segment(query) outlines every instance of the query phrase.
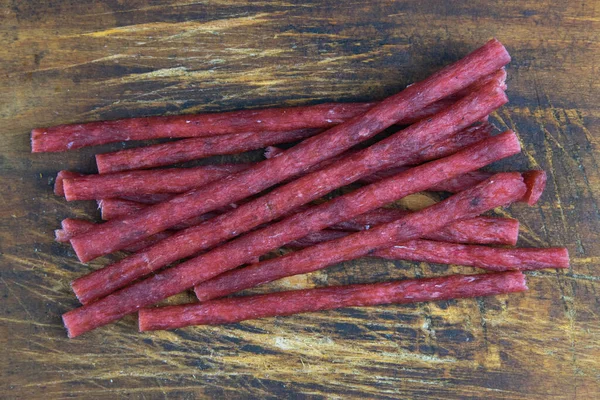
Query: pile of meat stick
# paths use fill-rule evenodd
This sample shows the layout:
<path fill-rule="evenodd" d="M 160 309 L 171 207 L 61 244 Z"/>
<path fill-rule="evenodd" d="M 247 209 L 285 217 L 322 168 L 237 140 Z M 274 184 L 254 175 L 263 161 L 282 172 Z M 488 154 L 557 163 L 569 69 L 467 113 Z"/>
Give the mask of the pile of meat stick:
<path fill-rule="evenodd" d="M 482 216 L 487 211 L 516 202 L 535 203 L 543 192 L 547 175 L 541 170 L 494 173 L 479 170 L 489 164 L 521 152 L 519 140 L 512 130 L 495 134 L 487 116 L 507 102 L 504 67 L 511 59 L 503 45 L 494 38 L 462 59 L 381 102 L 319 105 L 178 116 L 137 118 L 33 129 L 32 152 L 63 151 L 118 141 L 175 138 L 180 140 L 96 155 L 99 174 L 87 175 L 61 170 L 56 181 L 55 192 L 69 200 L 98 200 L 104 224 L 66 218 L 56 233 L 57 240 L 70 243 L 81 263 L 118 251 L 130 252 L 121 260 L 73 280 L 72 289 L 83 306 L 62 315 L 70 338 L 138 312 L 140 330 L 172 329 L 192 325 L 236 323 L 244 320 L 347 307 L 443 300 L 519 292 L 527 289 L 523 270 L 569 267 L 566 248 L 515 248 L 519 225 L 516 219 Z M 328 287 L 243 296 L 228 295 L 288 276 L 307 273 L 362 256 L 463 265 L 485 269 L 486 273 Z M 266 147 L 265 160 L 256 163 L 157 168 L 219 154 L 232 154 Z M 403 197 L 422 191 L 440 191 L 453 193 L 444 200 L 415 212 L 385 207 Z M 153 306 L 164 299 L 193 288 L 200 302 L 158 308 Z M 351 182 L 356 189 L 326 201 L 320 198 Z M 369 146 L 359 144 L 396 125 L 396 132 Z M 293 249 L 284 255 L 260 261 L 260 257 L 282 247 Z M 270 145 L 300 142 L 285 150 Z"/>

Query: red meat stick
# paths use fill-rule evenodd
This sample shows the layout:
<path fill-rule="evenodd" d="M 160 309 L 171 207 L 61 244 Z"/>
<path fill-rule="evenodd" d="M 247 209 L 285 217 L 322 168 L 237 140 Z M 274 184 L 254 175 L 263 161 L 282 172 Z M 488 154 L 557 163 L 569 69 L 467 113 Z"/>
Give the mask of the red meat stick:
<path fill-rule="evenodd" d="M 269 132 L 263 131 L 208 137 L 184 139 L 172 142 L 129 149 L 96 155 L 96 163 L 100 174 L 130 170 L 143 169 L 174 164 L 216 155 L 241 153 L 262 148 L 268 145 L 293 142 L 308 138 L 322 132 L 323 130 L 303 129 L 289 132 Z"/>
<path fill-rule="evenodd" d="M 63 151 L 113 142 L 132 140 L 143 140 L 160 138 L 191 137 L 203 137 L 239 133 L 251 131 L 263 131 L 278 132 L 309 128 L 325 128 L 333 126 L 363 113 L 373 107 L 374 103 L 326 103 L 317 105 L 285 108 L 271 108 L 190 115 L 146 117 L 68 125 L 34 129 L 31 136 L 32 152 L 50 152 Z"/>
<path fill-rule="evenodd" d="M 191 191 L 122 220 L 114 220 L 98 226 L 93 230 L 70 241 L 80 260 L 87 261 L 123 248 L 130 244 L 198 215 L 261 191 L 293 176 L 317 163 L 341 153 L 358 143 L 372 136 L 419 109 L 470 85 L 478 79 L 495 71 L 511 59 L 499 41 L 493 40 L 463 59 L 445 68 L 424 81 L 411 85 L 402 92 L 383 101 L 365 113 L 303 142 L 275 158 L 263 161 L 248 169 L 206 186 L 199 190 Z M 482 93 L 489 93 L 487 87 L 460 100 L 448 109 L 460 108 L 467 104 L 478 111 L 493 104 L 492 109 L 507 101 L 502 89 L 496 88 L 491 92 L 493 101 L 479 102 Z M 421 129 L 435 124 L 432 117 L 410 126 Z M 475 121 L 470 121 L 452 132 L 465 128 Z M 388 167 L 382 159 L 377 169 Z M 490 113 L 487 109 L 479 118 Z M 469 121 L 468 114 L 462 121 Z"/>
<path fill-rule="evenodd" d="M 346 307 L 360 307 L 387 304 L 401 304 L 478 297 L 519 292 L 527 290 L 525 275 L 519 271 L 473 275 L 455 275 L 433 278 L 411 279 L 381 283 L 348 285 L 280 292 L 215 300 L 199 304 L 191 304 L 143 309 L 139 310 L 139 330 L 144 331 L 174 329 L 194 325 L 213 325 L 234 323 L 246 320 L 278 316 L 284 316 L 308 312 L 329 310 Z"/>
<path fill-rule="evenodd" d="M 120 197 L 121 200 L 124 200 L 139 203 L 146 205 L 153 205 L 171 200 L 176 197 L 179 193 L 156 193 L 152 194 L 146 194 L 128 195 Z M 215 209 L 218 210 L 229 207 L 230 206 L 226 206 Z M 234 202 L 230 204 L 235 204 Z"/>
<path fill-rule="evenodd" d="M 482 140 L 490 136 L 494 132 L 495 126 L 486 121 L 480 122 L 443 141 L 438 144 L 439 151 L 446 154 L 446 147 L 464 147 Z M 308 169 L 307 172 L 313 172 L 324 167 L 332 164 L 349 155 L 357 152 L 355 149 L 328 159 Z M 267 146 L 264 151 L 264 157 L 268 159 L 275 158 L 286 150 L 275 146 Z M 500 77 L 505 74 L 498 73 L 493 75 Z M 498 81 L 502 82 L 504 78 L 499 78 Z M 385 176 L 385 177 L 393 175 L 393 173 Z M 429 150 L 434 152 L 434 149 Z"/>
<path fill-rule="evenodd" d="M 568 250 L 564 248 L 497 248 L 467 244 L 417 239 L 390 247 L 377 250 L 368 256 L 397 260 L 404 260 L 424 262 L 470 266 L 494 271 L 517 270 L 527 270 L 553 268 L 569 268 L 569 262 Z M 241 289 L 227 287 L 227 276 L 235 276 L 235 271 L 231 271 L 195 287 L 202 296 L 201 301 L 223 296 Z M 289 243 L 286 247 L 301 249 L 344 237 L 350 234 L 349 232 L 330 230 L 324 230 L 309 235 L 299 240 Z M 217 292 L 211 292 L 210 287 L 219 288 Z M 476 243 L 477 238 L 473 238 L 472 243 Z M 217 286 L 216 281 L 222 282 Z"/>
<path fill-rule="evenodd" d="M 376 208 L 411 193 L 420 191 L 435 182 L 480 167 L 496 160 L 518 152 L 520 148 L 516 136 L 510 131 L 464 150 L 449 157 L 422 165 L 399 175 L 363 188 L 287 218 L 282 221 L 240 237 L 206 253 L 123 289 L 104 298 L 63 315 L 63 319 L 71 337 L 75 336 L 118 319 L 140 308 L 154 303 L 252 260 L 256 257 L 313 232 Z M 413 219 L 425 215 L 431 217 L 432 210 L 444 209 L 441 216 L 432 215 L 436 218 L 422 219 L 434 228 L 422 234 L 429 233 L 457 220 L 476 216 L 488 209 L 490 205 L 504 204 L 516 194 L 522 195 L 526 190 L 519 174 L 497 175 L 492 182 L 487 181 L 473 188 L 458 194 L 443 202 L 429 208 L 427 213 L 414 217 L 415 213 L 402 219 Z M 470 200 L 461 202 L 469 204 L 468 213 L 461 214 L 458 209 L 449 206 L 468 196 Z M 97 293 L 96 287 L 90 285 L 87 292 Z M 482 196 L 479 192 L 486 192 L 489 196 Z M 401 241 L 396 237 L 395 242 Z"/>
<path fill-rule="evenodd" d="M 322 196 L 334 189 L 375 171 L 380 168 L 382 162 L 397 164 L 404 159 L 406 163 L 414 163 L 415 158 L 421 158 L 428 153 L 427 148 L 437 148 L 429 144 L 439 138 L 453 133 L 444 130 L 449 126 L 454 130 L 460 130 L 465 125 L 470 125 L 472 120 L 489 113 L 490 109 L 505 102 L 504 92 L 495 86 L 490 92 L 484 89 L 459 101 L 447 110 L 427 120 L 416 124 L 368 148 L 324 169 L 298 179 L 238 208 L 232 212 L 217 218 L 209 224 L 203 224 L 182 232 L 147 250 L 78 279 L 72 285 L 77 297 L 85 304 L 91 300 L 107 294 L 149 272 L 182 258 L 188 257 L 221 242 L 292 211 L 298 207 Z"/>
<path fill-rule="evenodd" d="M 211 165 L 188 168 L 170 168 L 158 170 L 121 172 L 122 173 L 85 175 L 73 178 L 63 178 L 62 183 L 66 199 L 70 201 L 75 200 L 94 200 L 144 194 L 171 193 L 181 193 L 225 177 L 233 173 L 247 169 L 251 164 L 228 164 L 224 165 Z M 194 182 L 196 186 L 190 187 L 190 182 Z"/>
<path fill-rule="evenodd" d="M 552 268 L 569 268 L 569 257 L 567 248 L 495 248 L 483 246 L 451 243 L 426 240 L 413 240 L 390 247 L 376 250 L 372 256 L 394 260 L 407 260 L 446 264 L 452 264 L 476 267 L 493 271 L 520 270 L 530 270 Z"/>
<path fill-rule="evenodd" d="M 315 271 L 340 262 L 362 257 L 394 244 L 422 237 L 443 227 L 439 225 L 440 219 L 455 217 L 462 214 L 466 203 L 468 208 L 473 207 L 484 201 L 497 201 L 497 199 L 486 199 L 493 196 L 482 189 L 499 181 L 503 183 L 495 191 L 501 198 L 509 193 L 513 196 L 517 193 L 524 195 L 526 188 L 519 174 L 498 174 L 473 188 L 453 196 L 449 199 L 417 212 L 409 214 L 395 221 L 377 226 L 367 231 L 362 231 L 300 250 L 292 253 L 220 275 L 213 279 L 204 281 L 195 287 L 196 296 L 202 301 L 222 296 L 285 277 Z M 514 190 L 506 186 L 510 183 L 517 185 Z M 510 203 L 520 197 L 508 197 Z M 429 229 L 429 225 L 435 225 L 436 229 Z M 444 217 L 439 215 L 445 213 Z"/>
<path fill-rule="evenodd" d="M 262 148 L 268 145 L 291 142 L 304 139 L 321 132 L 316 130 L 299 130 L 299 131 L 275 133 L 262 131 L 212 137 L 187 139 L 174 142 L 124 150 L 115 152 L 96 155 L 97 166 L 100 173 L 106 173 L 137 169 L 142 169 L 173 164 L 220 154 L 233 154 Z M 506 73 L 503 69 L 498 72 L 482 78 L 472 86 L 472 90 L 476 90 L 480 87 L 496 80 L 505 80 Z M 401 124 L 417 122 L 420 118 L 415 119 L 411 117 L 397 122 Z M 429 117 L 442 110 L 439 106 L 434 108 L 436 112 L 431 113 L 427 107 L 428 114 L 423 116 Z M 429 105 L 434 107 L 436 103 Z"/>

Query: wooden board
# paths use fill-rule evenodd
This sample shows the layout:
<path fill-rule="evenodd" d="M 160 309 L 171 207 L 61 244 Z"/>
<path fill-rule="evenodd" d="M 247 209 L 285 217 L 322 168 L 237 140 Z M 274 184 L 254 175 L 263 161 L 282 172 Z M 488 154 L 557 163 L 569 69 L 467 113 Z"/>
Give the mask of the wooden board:
<path fill-rule="evenodd" d="M 599 110 L 600 3 L 592 0 L 536 2 L 338 1 L 113 1 L 3 1 L 0 23 L 0 294 L 0 341 L 2 345 L 0 398 L 323 398 L 597 398 L 600 394 L 600 306 L 597 292 L 600 287 L 599 210 L 600 187 Z M 508 69 L 510 103 L 492 117 L 499 127 L 516 129 L 524 145 L 524 154 L 496 167 L 502 170 L 542 167 L 549 172 L 548 188 L 538 207 L 515 206 L 501 213 L 519 218 L 522 223 L 521 246 L 567 245 L 573 258 L 571 270 L 529 273 L 530 292 L 513 296 L 415 305 L 351 309 L 248 322 L 236 325 L 139 334 L 133 317 L 73 340 L 67 339 L 59 315 L 77 306 L 68 282 L 107 261 L 82 266 L 67 246 L 54 243 L 52 231 L 64 217 L 98 218 L 94 204 L 68 203 L 52 194 L 53 177 L 59 169 L 93 172 L 93 153 L 118 148 L 121 144 L 63 154 L 30 154 L 29 130 L 39 126 L 133 116 L 188 113 L 268 106 L 381 99 L 466 54 L 494 35 L 504 42 L 514 58 Z M 287 280 L 276 287 L 299 287 L 445 274 L 466 268 L 370 260 L 347 263 L 322 272 Z M 258 151 L 237 160 L 259 159 Z"/>

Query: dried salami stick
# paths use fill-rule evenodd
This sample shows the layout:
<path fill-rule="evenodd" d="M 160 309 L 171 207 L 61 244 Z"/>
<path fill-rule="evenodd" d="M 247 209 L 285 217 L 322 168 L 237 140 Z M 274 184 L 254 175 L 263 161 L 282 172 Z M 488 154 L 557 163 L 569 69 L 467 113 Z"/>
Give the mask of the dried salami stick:
<path fill-rule="evenodd" d="M 408 163 L 412 162 L 417 154 L 420 158 L 427 153 L 427 148 L 437 148 L 433 145 L 438 137 L 444 137 L 469 125 L 480 116 L 489 114 L 490 110 L 506 101 L 505 96 L 501 88 L 492 85 L 464 98 L 445 111 L 425 121 L 415 124 L 403 131 L 324 169 L 298 179 L 238 208 L 232 212 L 217 218 L 209 223 L 202 224 L 184 231 L 147 250 L 73 281 L 72 287 L 82 304 L 106 294 L 154 270 L 180 259 L 193 255 L 214 245 L 283 215 L 310 201 L 315 200 L 332 190 L 376 171 L 382 167 L 382 163 L 397 164 L 404 160 Z M 272 160 L 281 159 L 281 155 Z"/>
<path fill-rule="evenodd" d="M 210 280 L 206 280 L 195 287 L 196 296 L 202 301 L 232 293 L 285 277 L 315 271 L 337 263 L 366 256 L 379 249 L 422 237 L 441 228 L 447 224 L 440 225 L 440 221 L 453 222 L 464 218 L 464 212 L 485 202 L 498 205 L 514 201 L 524 194 L 526 189 L 521 176 L 515 173 L 498 174 L 471 189 L 466 190 L 430 207 L 407 215 L 395 221 L 379 225 L 367 231 L 362 231 L 313 246 L 241 269 L 230 271 Z M 486 187 L 494 187 L 493 192 L 486 192 Z M 516 188 L 509 188 L 508 184 L 514 184 Z"/>
<path fill-rule="evenodd" d="M 97 201 L 101 210 L 101 218 L 106 221 L 117 218 L 122 218 L 133 212 L 136 212 L 144 209 L 149 206 L 146 204 L 120 199 L 106 199 Z M 208 220 L 238 207 L 237 203 L 229 205 L 218 209 L 189 219 L 170 228 L 173 230 L 181 230 L 196 226 Z"/>
<path fill-rule="evenodd" d="M 521 149 L 514 133 L 507 132 L 448 157 L 422 165 L 399 175 L 363 188 L 287 218 L 261 230 L 255 231 L 229 242 L 206 253 L 123 289 L 93 303 L 71 311 L 62 317 L 71 338 L 117 319 L 140 308 L 154 303 L 252 260 L 256 257 L 313 232 L 379 207 L 405 195 L 425 189 L 435 182 L 479 167 L 517 152 Z M 460 193 L 423 211 L 404 217 L 403 221 L 421 220 L 425 225 L 418 229 L 401 231 L 407 234 L 417 232 L 421 235 L 434 231 L 454 221 L 477 216 L 492 206 L 508 203 L 514 196 L 523 195 L 526 189 L 519 174 L 500 174 L 476 187 Z M 420 237 L 399 237 L 391 235 L 395 243 Z M 88 286 L 88 292 L 97 293 L 98 287 Z"/>
<path fill-rule="evenodd" d="M 555 268 L 569 268 L 568 250 L 564 248 L 498 248 L 469 244 L 463 244 L 419 239 L 403 243 L 388 248 L 378 249 L 368 257 L 378 257 L 393 260 L 404 260 L 469 266 L 496 271 L 513 270 L 525 270 Z M 328 241 L 337 239 L 347 236 L 350 232 L 330 230 L 325 230 L 313 233 L 285 246 L 295 249 L 302 249 Z M 200 292 L 204 297 L 201 301 L 217 297 L 207 293 L 205 284 L 220 278 L 219 277 L 200 285 L 204 288 Z"/>
<path fill-rule="evenodd" d="M 222 178 L 236 172 L 245 170 L 252 164 L 227 164 L 225 165 L 211 165 L 188 168 L 172 168 L 144 171 L 135 171 L 107 174 L 82 175 L 78 177 L 62 179 L 62 183 L 66 199 L 70 201 L 75 200 L 93 200 L 122 197 L 126 196 L 165 193 L 182 193 Z M 194 182 L 195 186 L 191 186 L 189 182 Z"/>
<path fill-rule="evenodd" d="M 492 271 L 521 270 L 520 271 L 551 268 L 569 268 L 569 257 L 567 248 L 496 248 L 474 245 L 470 245 L 424 240 L 413 240 L 387 248 L 375 250 L 372 256 L 394 260 L 407 260 L 447 264 L 453 264 L 476 267 Z"/>
<path fill-rule="evenodd" d="M 453 179 L 442 182 L 434 188 L 430 189 L 433 191 L 443 191 L 452 193 L 456 193 L 473 186 L 488 179 L 494 174 L 494 172 L 482 171 L 474 171 L 467 173 Z"/>
<path fill-rule="evenodd" d="M 525 276 L 520 272 L 505 272 L 501 273 L 470 275 L 455 275 L 444 277 L 421 279 L 411 279 L 381 283 L 329 287 L 281 292 L 216 300 L 200 304 L 191 304 L 158 308 L 140 309 L 139 314 L 139 331 L 174 329 L 192 325 L 212 325 L 233 323 L 253 319 L 335 309 L 345 307 L 355 307 L 372 306 L 392 303 L 397 304 L 478 297 L 518 292 L 527 290 Z"/>
<path fill-rule="evenodd" d="M 296 250 L 302 249 L 316 245 L 325 242 L 345 237 L 352 233 L 348 231 L 328 229 L 325 229 L 320 231 L 311 233 L 302 238 L 293 241 L 288 243 L 284 247 Z M 57 235 L 57 241 L 64 242 L 64 240 L 59 240 Z M 59 232 L 58 230 L 54 232 Z M 212 280 L 207 282 L 214 281 Z"/>
<path fill-rule="evenodd" d="M 132 253 L 138 252 L 150 247 L 163 240 L 170 237 L 177 232 L 172 230 L 168 230 L 166 231 L 160 232 L 156 234 L 144 239 L 140 241 L 129 245 L 122 250 L 124 251 Z"/>
<path fill-rule="evenodd" d="M 248 169 L 206 186 L 201 190 L 190 191 L 164 203 L 159 204 L 125 219 L 110 221 L 83 235 L 72 239 L 71 243 L 80 260 L 87 261 L 123 248 L 130 244 L 169 228 L 185 220 L 261 191 L 293 176 L 317 163 L 341 153 L 372 136 L 417 110 L 468 86 L 480 78 L 493 72 L 508 62 L 510 58 L 503 46 L 495 39 L 463 59 L 445 68 L 424 81 L 412 85 L 400 93 L 381 102 L 359 117 L 354 118 L 312 138 L 308 139 L 277 157 L 263 161 Z M 479 118 L 490 113 L 489 107 L 493 109 L 507 101 L 502 90 L 496 87 L 490 92 L 487 87 L 458 101 L 449 110 L 468 106 L 475 111 L 487 110 L 482 113 L 477 113 Z M 432 118 L 410 125 L 421 130 L 440 123 Z M 449 129 L 453 133 L 472 124 L 467 115 L 461 121 L 469 121 L 464 125 L 458 125 L 456 130 Z M 386 167 L 385 160 L 380 160 L 377 170 Z M 483 93 L 490 95 L 487 101 L 481 98 Z"/>
<path fill-rule="evenodd" d="M 143 169 L 174 164 L 216 155 L 233 154 L 259 149 L 272 144 L 296 142 L 316 135 L 324 131 L 311 129 L 303 129 L 294 131 L 276 133 L 263 131 L 208 137 L 184 139 L 172 142 L 123 150 L 115 152 L 100 154 L 96 154 L 96 164 L 100 174 L 139 169 Z"/>
<path fill-rule="evenodd" d="M 309 128 L 325 128 L 333 126 L 365 112 L 373 107 L 374 103 L 326 103 L 318 105 L 283 108 L 268 108 L 264 109 L 161 117 L 146 117 L 68 125 L 34 129 L 31 136 L 32 152 L 57 152 L 113 142 L 133 140 L 143 140 L 161 138 L 173 138 L 204 137 L 255 131 L 263 131 L 278 132 Z"/>

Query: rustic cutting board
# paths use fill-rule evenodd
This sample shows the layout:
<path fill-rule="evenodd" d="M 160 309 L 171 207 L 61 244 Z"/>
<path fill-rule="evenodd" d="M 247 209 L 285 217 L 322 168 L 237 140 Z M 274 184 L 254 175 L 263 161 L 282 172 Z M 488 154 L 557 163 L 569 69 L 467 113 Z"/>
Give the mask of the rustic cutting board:
<path fill-rule="evenodd" d="M 599 319 L 600 257 L 598 201 L 600 197 L 598 58 L 600 54 L 600 3 L 592 0 L 535 2 L 338 1 L 94 1 L 4 1 L 0 10 L 0 294 L 0 340 L 2 344 L 0 398 L 322 398 L 549 398 L 598 398 L 600 394 L 600 334 Z M 67 339 L 59 315 L 78 305 L 68 286 L 71 280 L 109 261 L 105 258 L 88 266 L 78 263 L 68 246 L 53 243 L 53 231 L 64 217 L 99 218 L 94 203 L 68 203 L 52 194 L 53 178 L 59 169 L 94 172 L 93 153 L 121 147 L 117 145 L 58 154 L 29 154 L 29 130 L 38 126 L 136 116 L 230 110 L 266 106 L 381 99 L 466 54 L 495 35 L 506 45 L 514 58 L 508 69 L 510 103 L 492 116 L 497 126 L 518 131 L 525 152 L 495 167 L 501 170 L 541 167 L 549 173 L 548 189 L 537 207 L 517 205 L 499 213 L 521 220 L 520 246 L 567 245 L 572 257 L 571 270 L 528 273 L 530 292 L 517 295 L 426 304 L 350 309 L 247 322 L 225 327 L 191 328 L 168 332 L 138 334 L 133 316 L 73 340 Z M 473 270 L 459 267 L 369 260 L 349 263 L 271 286 L 293 288 L 445 274 Z M 430 200 L 413 196 L 410 206 L 418 207 Z M 236 160 L 260 159 L 259 151 Z"/>

